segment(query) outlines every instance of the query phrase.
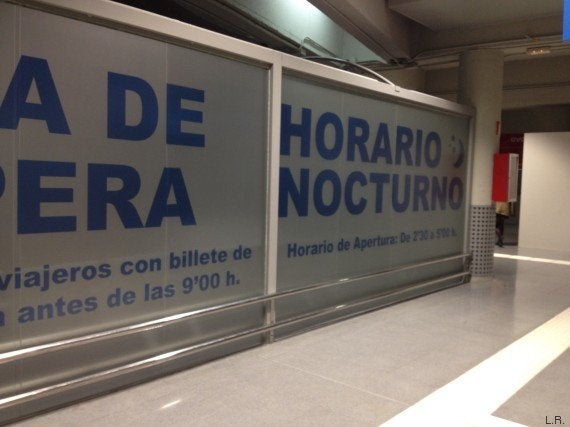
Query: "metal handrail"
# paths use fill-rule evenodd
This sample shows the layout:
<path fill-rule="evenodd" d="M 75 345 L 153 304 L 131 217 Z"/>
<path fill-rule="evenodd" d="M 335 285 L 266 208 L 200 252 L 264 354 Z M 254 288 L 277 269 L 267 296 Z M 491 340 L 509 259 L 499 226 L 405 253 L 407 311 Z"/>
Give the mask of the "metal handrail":
<path fill-rule="evenodd" d="M 385 77 L 369 68 L 355 62 L 348 60 L 340 58 L 323 56 L 307 56 L 302 58 L 305 59 L 315 61 L 337 62 L 337 63 L 349 65 L 370 75 L 375 78 L 375 79 L 393 86 L 396 87 L 397 85 Z"/>
<path fill-rule="evenodd" d="M 451 275 L 443 276 L 428 281 L 420 282 L 402 289 L 384 291 L 372 297 L 368 297 L 341 305 L 323 309 L 295 317 L 273 324 L 238 332 L 234 334 L 214 339 L 133 362 L 113 368 L 69 380 L 59 383 L 0 399 L 0 409 L 22 404 L 40 397 L 48 397 L 61 391 L 84 386 L 162 364 L 166 362 L 170 362 L 190 355 L 205 349 L 258 335 L 315 318 L 347 310 L 362 305 L 370 303 L 388 296 L 393 296 L 418 289 L 444 281 L 463 278 L 471 274 L 467 271 Z M 352 312 L 336 318 L 335 322 L 341 320 L 371 311 L 371 307 L 360 311 Z M 456 286 L 454 284 L 447 287 Z"/>
<path fill-rule="evenodd" d="M 183 321 L 211 314 L 276 300 L 325 288 L 349 284 L 359 280 L 378 278 L 386 275 L 456 260 L 469 258 L 471 254 L 460 254 L 391 268 L 380 272 L 363 274 L 343 279 L 333 282 L 323 282 L 301 288 L 246 299 L 169 316 L 137 324 L 67 339 L 6 352 L 0 354 L 0 365 L 24 358 L 35 356 L 61 349 L 75 346 L 87 342 L 92 342 L 121 337 L 141 332 L 152 330 Z"/>

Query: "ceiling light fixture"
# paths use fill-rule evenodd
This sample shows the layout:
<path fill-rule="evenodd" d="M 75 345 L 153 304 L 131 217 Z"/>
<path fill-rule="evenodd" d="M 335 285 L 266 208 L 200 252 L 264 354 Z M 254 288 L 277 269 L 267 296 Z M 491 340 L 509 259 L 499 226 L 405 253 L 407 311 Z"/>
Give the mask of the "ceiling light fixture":
<path fill-rule="evenodd" d="M 547 46 L 542 46 L 544 47 L 539 47 L 527 48 L 527 54 L 532 56 L 536 56 L 549 54 L 551 53 L 551 49 Z"/>

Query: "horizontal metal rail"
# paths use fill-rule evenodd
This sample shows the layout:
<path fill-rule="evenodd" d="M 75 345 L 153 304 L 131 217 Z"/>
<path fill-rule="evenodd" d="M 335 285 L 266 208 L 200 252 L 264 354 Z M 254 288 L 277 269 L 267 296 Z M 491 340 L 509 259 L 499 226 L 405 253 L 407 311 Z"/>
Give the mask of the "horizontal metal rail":
<path fill-rule="evenodd" d="M 0 354 L 0 364 L 8 363 L 13 361 L 75 346 L 86 343 L 121 337 L 141 332 L 157 329 L 169 325 L 187 320 L 230 310 L 267 302 L 330 287 L 346 285 L 361 280 L 378 278 L 387 275 L 447 262 L 470 258 L 471 254 L 461 254 L 452 256 L 425 261 L 396 267 L 379 272 L 359 275 L 341 279 L 333 282 L 323 282 L 301 288 L 245 299 L 224 304 L 169 316 L 137 324 L 67 339 L 6 352 Z"/>
<path fill-rule="evenodd" d="M 263 334 L 277 329 L 307 321 L 316 318 L 352 309 L 391 296 L 397 296 L 443 282 L 458 279 L 463 279 L 458 283 L 451 284 L 447 287 L 455 286 L 463 282 L 466 277 L 470 276 L 468 270 L 454 275 L 443 276 L 399 289 L 386 291 L 373 296 L 333 307 L 322 309 L 303 315 L 291 318 L 274 324 L 247 330 L 168 352 L 124 365 L 41 388 L 0 399 L 0 409 L 22 404 L 35 399 L 46 397 L 68 390 L 106 380 L 176 360 L 206 349 L 254 336 Z M 367 308 L 360 311 L 350 313 L 336 318 L 335 322 L 367 312 L 382 306 L 380 305 L 373 308 Z"/>
<path fill-rule="evenodd" d="M 116 338 L 164 327 L 168 325 L 203 316 L 276 300 L 325 288 L 345 285 L 361 280 L 378 278 L 386 275 L 457 260 L 470 258 L 470 254 L 461 254 L 397 267 L 379 272 L 359 275 L 332 282 L 323 282 L 301 288 L 245 299 L 224 304 L 169 316 L 137 324 L 67 339 L 6 352 L 0 354 L 0 365 L 14 361 L 86 343 Z"/>
<path fill-rule="evenodd" d="M 335 57 L 319 56 L 305 56 L 304 59 L 310 60 L 318 62 L 323 62 L 336 63 L 349 66 L 354 68 L 362 72 L 363 74 L 371 76 L 377 80 L 395 87 L 397 85 L 382 75 L 365 66 L 361 65 L 361 64 L 344 59 Z"/>

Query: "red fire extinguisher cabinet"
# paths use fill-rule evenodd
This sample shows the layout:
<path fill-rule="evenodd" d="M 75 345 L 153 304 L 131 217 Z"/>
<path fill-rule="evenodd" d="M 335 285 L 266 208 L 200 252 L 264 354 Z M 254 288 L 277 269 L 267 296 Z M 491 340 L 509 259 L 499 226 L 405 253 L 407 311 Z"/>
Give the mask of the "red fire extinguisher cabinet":
<path fill-rule="evenodd" d="M 508 153 L 498 153 L 494 155 L 493 174 L 492 200 L 496 202 L 513 202 L 517 200 L 518 180 L 518 154 Z"/>

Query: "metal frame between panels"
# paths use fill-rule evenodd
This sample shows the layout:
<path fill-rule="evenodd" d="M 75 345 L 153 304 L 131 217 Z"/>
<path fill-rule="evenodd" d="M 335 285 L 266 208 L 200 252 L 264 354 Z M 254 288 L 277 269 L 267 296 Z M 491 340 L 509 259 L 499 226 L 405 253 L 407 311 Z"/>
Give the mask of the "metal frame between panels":
<path fill-rule="evenodd" d="M 427 292 L 464 283 L 470 279 L 467 235 L 469 202 L 466 202 L 465 239 L 463 252 L 455 255 L 396 267 L 375 273 L 350 277 L 283 292 L 277 292 L 277 260 L 280 124 L 282 83 L 284 74 L 296 75 L 399 103 L 408 104 L 453 115 L 471 118 L 471 127 L 473 123 L 474 110 L 465 106 L 362 76 L 257 46 L 177 21 L 105 0 L 11 0 L 10 3 L 51 13 L 230 58 L 268 69 L 268 103 L 267 160 L 265 236 L 265 295 L 183 313 L 137 324 L 7 352 L 0 354 L 0 367 L 46 354 L 125 336 L 142 333 L 206 316 L 238 309 L 256 304 L 264 308 L 265 317 L 263 326 L 234 333 L 108 369 L 0 399 L 0 423 L 11 417 L 1 415 L 5 409 L 21 406 L 28 402 L 55 395 L 61 392 L 99 382 L 170 362 L 207 349 L 255 336 L 263 337 L 266 342 L 272 342 L 276 330 L 334 314 L 336 321 Z M 283 320 L 276 321 L 275 305 L 278 301 L 332 287 L 341 288 L 364 279 L 381 279 L 389 275 L 448 262 L 462 265 L 461 271 L 403 287 L 395 290 L 386 290 L 337 306 L 325 308 Z M 467 185 L 466 201 L 470 200 L 470 185 Z M 467 183 L 471 182 L 471 166 L 467 173 Z M 34 409 L 23 409 L 23 413 L 32 413 Z"/>

